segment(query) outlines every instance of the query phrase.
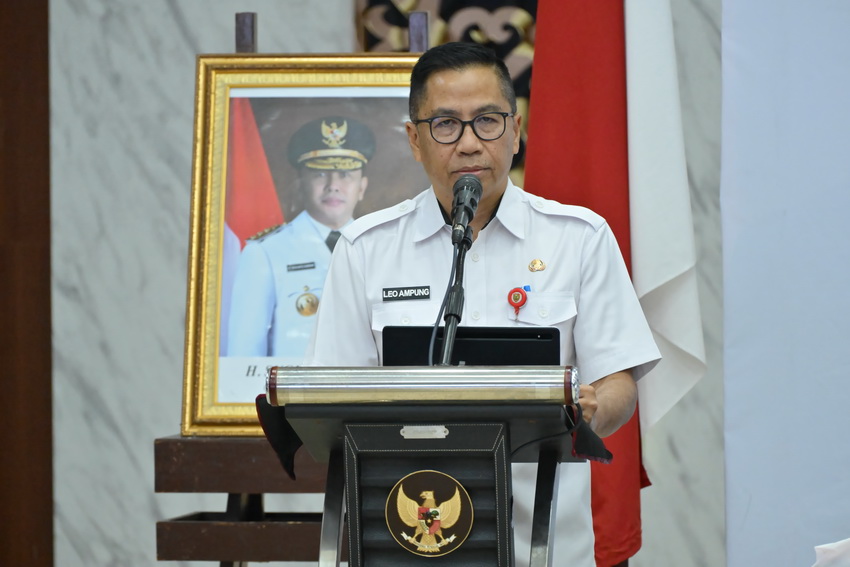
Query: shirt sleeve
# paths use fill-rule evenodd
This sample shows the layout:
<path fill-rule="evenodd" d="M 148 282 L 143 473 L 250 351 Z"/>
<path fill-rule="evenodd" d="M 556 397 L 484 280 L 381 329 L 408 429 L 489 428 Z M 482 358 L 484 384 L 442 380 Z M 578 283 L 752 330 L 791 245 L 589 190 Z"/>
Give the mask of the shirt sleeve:
<path fill-rule="evenodd" d="M 660 355 L 634 289 L 614 235 L 606 223 L 596 230 L 589 229 L 586 234 L 582 254 L 580 294 L 577 306 L 578 313 L 574 333 L 577 366 L 585 382 L 590 383 L 618 371 L 633 369 L 633 376 L 636 381 L 647 373 L 660 359 Z"/>
<path fill-rule="evenodd" d="M 366 279 L 362 251 L 345 238 L 340 238 L 334 250 L 317 316 L 316 326 L 306 356 L 306 364 L 312 366 L 379 366 L 379 354 L 371 328 L 371 311 L 366 292 Z"/>
<path fill-rule="evenodd" d="M 267 356 L 269 348 L 269 337 L 275 305 L 275 283 L 270 260 L 260 244 L 250 241 L 240 254 L 233 285 L 228 327 L 228 341 L 227 352 L 228 356 Z"/>

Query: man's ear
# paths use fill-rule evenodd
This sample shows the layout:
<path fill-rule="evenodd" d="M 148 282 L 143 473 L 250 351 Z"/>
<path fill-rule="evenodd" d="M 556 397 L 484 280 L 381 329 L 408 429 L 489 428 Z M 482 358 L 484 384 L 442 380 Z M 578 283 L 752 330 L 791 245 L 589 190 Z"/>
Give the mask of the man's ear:
<path fill-rule="evenodd" d="M 368 186 L 368 177 L 364 176 L 362 176 L 360 182 L 360 188 L 358 197 L 358 201 L 362 201 L 363 198 L 366 190 Z"/>
<path fill-rule="evenodd" d="M 419 132 L 417 126 L 408 121 L 405 125 L 409 143 L 414 157 L 417 162 L 421 162 L 421 153 Z"/>

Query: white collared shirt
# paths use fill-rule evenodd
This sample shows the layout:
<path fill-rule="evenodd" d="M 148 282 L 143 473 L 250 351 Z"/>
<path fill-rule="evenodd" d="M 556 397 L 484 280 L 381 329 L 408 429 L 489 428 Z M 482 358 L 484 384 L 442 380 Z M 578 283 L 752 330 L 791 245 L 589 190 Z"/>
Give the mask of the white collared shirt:
<path fill-rule="evenodd" d="M 461 326 L 556 326 L 561 332 L 561 365 L 576 365 L 584 383 L 591 383 L 614 372 L 632 368 L 635 379 L 641 378 L 660 358 L 613 235 L 605 220 L 585 208 L 565 205 L 528 194 L 509 182 L 494 218 L 478 234 L 466 257 L 464 279 L 465 297 Z M 323 366 L 379 366 L 382 359 L 382 329 L 388 325 L 433 325 L 449 281 L 452 261 L 451 231 L 441 212 L 432 188 L 410 200 L 361 218 L 345 229 L 336 249 L 326 281 L 315 334 L 307 355 L 308 364 Z M 565 536 L 556 542 L 558 564 L 594 566 L 592 520 L 590 512 L 589 467 L 586 463 L 561 465 L 556 533 Z M 515 549 L 518 566 L 527 565 L 536 465 L 513 465 Z M 518 313 L 507 301 L 510 290 L 529 285 L 528 300 Z M 402 293 L 386 290 L 414 290 Z"/>
<path fill-rule="evenodd" d="M 494 219 L 478 235 L 467 255 L 464 278 L 465 298 L 461 326 L 556 326 L 561 330 L 562 364 L 577 365 L 585 382 L 590 383 L 619 370 L 636 367 L 634 376 L 639 379 L 652 367 L 659 356 L 611 230 L 601 217 L 582 207 L 565 205 L 529 194 L 509 183 Z M 385 325 L 433 325 L 450 276 L 452 257 L 451 237 L 432 189 L 390 208 L 360 218 L 344 229 L 326 281 L 315 344 L 308 358 L 315 365 L 380 366 L 382 330 Z M 517 312 L 506 301 L 511 289 L 530 285 L 527 303 Z M 384 289 L 429 289 L 427 298 L 420 293 L 407 300 L 387 300 Z M 538 259 L 544 268 L 533 272 L 529 266 Z M 330 320 L 326 329 L 322 324 L 323 318 Z"/>

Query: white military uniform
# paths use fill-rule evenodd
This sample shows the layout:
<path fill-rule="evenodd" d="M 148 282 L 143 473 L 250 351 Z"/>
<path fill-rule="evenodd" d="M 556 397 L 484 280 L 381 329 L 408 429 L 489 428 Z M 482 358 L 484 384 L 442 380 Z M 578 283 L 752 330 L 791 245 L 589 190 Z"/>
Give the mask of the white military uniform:
<path fill-rule="evenodd" d="M 576 365 L 583 382 L 590 383 L 618 371 L 633 368 L 635 380 L 641 378 L 660 357 L 633 288 L 613 234 L 604 219 L 584 208 L 565 205 L 531 195 L 509 183 L 494 218 L 478 235 L 467 255 L 464 278 L 465 296 L 461 325 L 488 326 L 555 326 L 560 329 L 562 346 L 561 364 Z M 449 278 L 452 260 L 451 236 L 432 188 L 411 200 L 358 219 L 343 231 L 327 278 L 316 331 L 306 362 L 326 366 L 361 366 L 382 364 L 382 328 L 387 325 L 430 325 L 435 321 Z M 556 531 L 564 536 L 556 540 L 557 564 L 572 566 L 594 566 L 589 464 L 581 463 L 561 465 Z M 528 564 L 536 464 L 513 465 L 514 523 L 517 565 Z M 517 312 L 507 303 L 510 289 L 530 285 L 527 303 Z M 386 301 L 384 290 L 399 289 L 416 290 L 403 294 L 415 299 Z"/>
<path fill-rule="evenodd" d="M 269 233 L 248 242 L 240 255 L 233 287 L 228 328 L 227 356 L 268 356 L 285 357 L 287 363 L 296 364 L 302 360 L 316 321 L 315 310 L 321 297 L 324 282 L 331 256 L 326 240 L 331 229 L 315 221 L 305 210 L 293 220 Z"/>

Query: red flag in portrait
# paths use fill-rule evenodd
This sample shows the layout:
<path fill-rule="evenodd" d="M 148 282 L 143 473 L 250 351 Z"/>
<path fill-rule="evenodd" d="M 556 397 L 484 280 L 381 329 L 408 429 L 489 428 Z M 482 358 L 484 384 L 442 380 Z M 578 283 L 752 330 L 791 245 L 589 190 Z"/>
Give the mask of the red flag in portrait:
<path fill-rule="evenodd" d="M 248 98 L 232 98 L 230 108 L 230 124 L 228 140 L 228 160 L 226 198 L 226 223 L 239 239 L 242 247 L 248 238 L 265 229 L 283 223 L 283 215 L 253 111 Z"/>

